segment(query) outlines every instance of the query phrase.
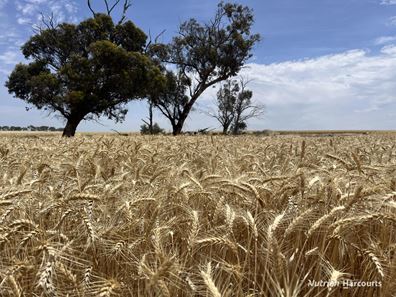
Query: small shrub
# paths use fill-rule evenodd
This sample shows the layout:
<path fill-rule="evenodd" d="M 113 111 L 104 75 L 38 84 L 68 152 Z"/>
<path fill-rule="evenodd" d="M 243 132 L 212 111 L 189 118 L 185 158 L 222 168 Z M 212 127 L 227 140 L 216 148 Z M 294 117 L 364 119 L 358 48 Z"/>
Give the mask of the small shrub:
<path fill-rule="evenodd" d="M 155 123 L 153 126 L 151 132 L 149 125 L 145 124 L 141 125 L 140 128 L 140 133 L 144 135 L 151 134 L 159 134 L 164 133 L 164 129 L 161 128 L 158 124 L 159 123 Z"/>

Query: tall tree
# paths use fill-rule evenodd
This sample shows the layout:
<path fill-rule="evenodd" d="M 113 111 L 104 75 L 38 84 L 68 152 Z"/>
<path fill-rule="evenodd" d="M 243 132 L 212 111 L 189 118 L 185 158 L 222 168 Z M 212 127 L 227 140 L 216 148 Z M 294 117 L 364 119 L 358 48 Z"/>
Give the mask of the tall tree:
<path fill-rule="evenodd" d="M 152 95 L 151 98 L 159 109 L 171 122 L 173 129 L 173 134 L 176 135 L 180 133 L 187 118 L 195 103 L 206 89 L 237 74 L 250 57 L 253 46 L 260 40 L 259 34 L 252 34 L 251 30 L 254 20 L 253 13 L 250 8 L 240 5 L 221 2 L 213 19 L 206 23 L 201 24 L 194 18 L 181 24 L 178 35 L 168 44 L 154 44 L 150 46 L 149 51 L 155 58 L 165 64 L 172 64 L 177 68 L 172 75 L 166 75 L 172 82 L 168 83 L 168 90 L 170 94 L 165 91 Z M 187 90 L 175 96 L 178 91 Z"/>
<path fill-rule="evenodd" d="M 31 61 L 29 64 L 18 64 L 10 75 L 6 85 L 10 93 L 39 109 L 45 109 L 50 112 L 54 112 L 67 120 L 62 136 L 74 136 L 77 127 L 82 120 L 90 120 L 104 115 L 116 121 L 122 121 L 127 113 L 125 106 L 130 100 L 146 97 L 153 90 L 161 87 L 166 82 L 160 70 L 146 54 L 146 35 L 130 21 L 124 21 L 124 15 L 121 21 L 115 24 L 110 14 L 114 7 L 109 7 L 107 14 L 94 13 L 93 17 L 76 24 L 63 23 L 58 25 L 47 25 L 22 46 L 22 51 L 25 57 Z M 129 7 L 124 5 L 124 11 Z"/>
<path fill-rule="evenodd" d="M 261 104 L 257 104 L 252 101 L 253 92 L 247 89 L 247 86 L 250 81 L 242 77 L 238 80 L 230 79 L 223 84 L 217 93 L 216 108 L 216 112 L 204 112 L 208 115 L 216 119 L 222 126 L 224 135 L 230 132 L 233 134 L 239 134 L 241 130 L 246 129 L 248 120 L 254 118 L 261 118 L 265 112 L 265 107 Z"/>

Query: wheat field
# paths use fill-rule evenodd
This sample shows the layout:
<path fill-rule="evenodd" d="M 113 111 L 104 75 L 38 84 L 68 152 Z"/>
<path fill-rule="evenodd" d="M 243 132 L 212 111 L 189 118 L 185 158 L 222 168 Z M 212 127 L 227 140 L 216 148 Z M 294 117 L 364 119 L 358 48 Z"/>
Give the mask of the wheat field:
<path fill-rule="evenodd" d="M 0 296 L 263 296 L 396 296 L 396 152 L 395 137 L 391 135 L 346 136 L 306 138 L 295 136 L 260 137 L 184 136 L 180 137 L 152 136 L 79 136 L 73 139 L 41 136 L 15 136 L 7 134 L 0 137 Z M 375 282 L 379 286 L 313 286 L 310 281 L 336 282 L 356 281 Z"/>

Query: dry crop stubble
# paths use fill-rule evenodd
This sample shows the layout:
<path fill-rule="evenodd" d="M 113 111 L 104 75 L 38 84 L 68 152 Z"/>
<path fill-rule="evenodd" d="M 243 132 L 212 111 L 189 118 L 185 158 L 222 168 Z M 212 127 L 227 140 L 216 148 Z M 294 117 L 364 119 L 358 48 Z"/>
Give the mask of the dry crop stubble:
<path fill-rule="evenodd" d="M 0 296 L 357 296 L 395 296 L 396 288 L 396 214 L 396 149 L 393 136 L 386 135 L 306 138 L 297 136 L 263 137 L 246 136 L 238 137 L 205 136 L 187 137 L 149 137 L 79 136 L 73 139 L 63 139 L 56 137 L 17 137 L 7 135 L 0 138 Z M 343 279 L 382 283 L 381 287 L 326 288 L 308 286 L 310 280 L 339 281 Z"/>

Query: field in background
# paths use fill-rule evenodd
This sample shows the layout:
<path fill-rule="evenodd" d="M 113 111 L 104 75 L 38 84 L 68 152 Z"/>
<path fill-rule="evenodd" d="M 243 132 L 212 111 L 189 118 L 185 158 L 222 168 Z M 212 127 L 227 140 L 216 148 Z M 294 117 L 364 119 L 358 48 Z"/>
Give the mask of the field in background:
<path fill-rule="evenodd" d="M 31 134 L 26 136 L 0 133 L 0 296 L 283 296 L 394 296 L 396 272 L 396 147 L 393 134 L 386 134 L 322 137 L 317 138 L 297 136 L 255 137 L 251 136 L 229 137 L 216 136 L 146 137 L 141 136 L 127 137 L 103 135 L 80 135 L 73 139 Z M 313 282 L 330 281 L 335 284 L 344 280 L 362 281 L 373 285 L 345 288 L 312 286 Z"/>
<path fill-rule="evenodd" d="M 263 130 L 259 131 L 247 131 L 242 135 L 267 136 L 284 136 L 288 135 L 310 137 L 323 137 L 346 136 L 375 135 L 396 135 L 396 130 Z M 0 131 L 0 137 L 4 136 L 25 137 L 37 138 L 38 137 L 51 137 L 55 136 L 58 137 L 62 135 L 62 132 L 53 132 L 17 131 Z M 84 136 L 99 136 L 103 135 L 110 136 L 137 136 L 141 134 L 138 132 L 116 132 L 112 131 L 104 132 L 97 131 L 99 132 L 77 132 L 77 135 Z M 221 131 L 212 131 L 207 133 L 207 135 L 221 135 Z M 203 135 L 197 131 L 196 135 Z M 191 135 L 195 132 L 186 132 Z M 169 131 L 166 135 L 172 135 Z"/>

